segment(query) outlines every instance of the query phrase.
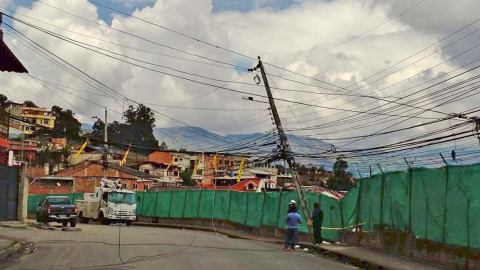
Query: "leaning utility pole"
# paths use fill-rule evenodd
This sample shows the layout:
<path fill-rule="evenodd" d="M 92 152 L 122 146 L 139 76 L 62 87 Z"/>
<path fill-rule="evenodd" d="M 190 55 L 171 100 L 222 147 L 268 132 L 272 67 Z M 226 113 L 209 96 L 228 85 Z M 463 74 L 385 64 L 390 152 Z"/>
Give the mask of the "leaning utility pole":
<path fill-rule="evenodd" d="M 107 110 L 105 107 L 105 111 L 104 130 L 104 146 L 103 159 L 103 163 L 104 179 L 107 179 L 108 163 L 108 148 L 107 141 L 108 143 L 107 130 L 108 122 L 107 115 Z"/>
<path fill-rule="evenodd" d="M 260 69 L 266 90 L 269 101 L 271 111 L 276 125 L 280 140 L 280 147 L 282 152 L 282 156 L 286 161 L 290 168 L 292 175 L 293 181 L 295 185 L 301 206 L 302 206 L 303 213 L 306 219 L 310 219 L 310 212 L 306 198 L 305 194 L 301 186 L 296 169 L 296 164 L 286 135 L 283 128 L 270 88 L 265 70 L 262 62 L 258 56 L 259 61 L 257 67 L 254 69 Z M 312 231 L 311 227 L 307 225 L 309 233 L 311 240 L 314 240 L 311 236 Z"/>

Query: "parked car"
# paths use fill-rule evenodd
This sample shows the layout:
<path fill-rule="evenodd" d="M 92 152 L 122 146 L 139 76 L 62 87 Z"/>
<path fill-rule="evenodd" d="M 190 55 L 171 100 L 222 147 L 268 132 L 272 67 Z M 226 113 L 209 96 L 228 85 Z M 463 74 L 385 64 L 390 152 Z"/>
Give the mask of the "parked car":
<path fill-rule="evenodd" d="M 40 203 L 37 205 L 39 206 L 36 213 L 36 218 L 37 222 L 56 222 L 61 223 L 65 228 L 69 222 L 71 227 L 76 227 L 78 208 L 72 202 L 69 197 L 65 196 L 48 196 Z"/>

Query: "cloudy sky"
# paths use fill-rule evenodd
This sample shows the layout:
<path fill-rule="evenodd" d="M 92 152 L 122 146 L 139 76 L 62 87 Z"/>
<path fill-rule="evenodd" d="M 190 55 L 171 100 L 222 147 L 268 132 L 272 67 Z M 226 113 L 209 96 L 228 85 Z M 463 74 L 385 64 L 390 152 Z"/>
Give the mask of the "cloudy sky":
<path fill-rule="evenodd" d="M 435 91 L 477 75 L 478 71 L 469 72 L 435 87 L 427 87 L 461 73 L 479 64 L 480 54 L 480 32 L 475 32 L 480 26 L 477 0 L 212 0 L 105 0 L 100 3 L 144 20 L 221 47 L 216 48 L 139 20 L 119 14 L 84 0 L 0 0 L 3 12 L 53 32 L 80 42 L 101 52 L 134 64 L 129 64 L 64 41 L 8 18 L 3 20 L 29 38 L 119 94 L 108 92 L 94 83 L 88 84 L 55 65 L 24 45 L 19 37 L 4 25 L 5 41 L 26 66 L 31 76 L 51 83 L 47 85 L 28 76 L 8 73 L 0 74 L 0 91 L 15 101 L 31 100 L 46 108 L 54 104 L 73 110 L 82 123 L 93 123 L 91 116 L 102 114 L 103 107 L 109 107 L 112 119 L 120 120 L 119 113 L 130 103 L 120 96 L 143 103 L 168 116 L 221 134 L 263 132 L 273 128 L 265 103 L 246 101 L 241 98 L 248 95 L 214 88 L 218 86 L 265 96 L 263 85 L 255 85 L 254 77 L 257 73 L 247 73 L 230 65 L 249 68 L 257 65 L 253 59 L 261 55 L 268 73 L 271 87 L 312 92 L 306 93 L 273 89 L 274 97 L 313 105 L 317 107 L 276 101 L 286 129 L 296 134 L 325 139 L 349 137 L 373 133 L 384 129 L 391 130 L 420 124 L 473 108 L 480 104 L 478 96 L 473 96 L 435 108 L 436 112 L 429 111 L 420 114 L 421 110 L 440 105 L 450 97 L 460 97 L 456 91 L 444 96 L 436 96 Z M 389 142 L 458 123 L 452 120 L 376 138 L 362 140 L 352 145 L 359 147 Z M 158 114 L 157 127 L 168 127 L 173 125 Z M 417 97 L 422 99 L 408 107 L 386 101 L 413 102 Z M 388 115 L 367 114 L 358 112 L 380 112 Z M 64 86 L 55 89 L 52 83 Z M 415 113 L 415 119 L 405 117 Z M 161 107 L 178 106 L 183 108 Z"/>

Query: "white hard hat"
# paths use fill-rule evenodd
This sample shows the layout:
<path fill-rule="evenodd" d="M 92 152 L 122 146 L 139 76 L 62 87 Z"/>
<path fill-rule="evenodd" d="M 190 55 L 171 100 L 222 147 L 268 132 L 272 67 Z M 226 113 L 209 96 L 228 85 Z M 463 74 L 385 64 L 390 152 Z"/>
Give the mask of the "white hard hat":
<path fill-rule="evenodd" d="M 289 204 L 296 204 L 296 201 L 295 200 L 291 200 Z"/>

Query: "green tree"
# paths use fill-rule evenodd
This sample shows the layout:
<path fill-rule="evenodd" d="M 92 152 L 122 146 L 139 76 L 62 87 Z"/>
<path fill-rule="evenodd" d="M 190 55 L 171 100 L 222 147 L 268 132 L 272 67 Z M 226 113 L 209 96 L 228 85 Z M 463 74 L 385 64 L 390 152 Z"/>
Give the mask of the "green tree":
<path fill-rule="evenodd" d="M 351 173 L 347 172 L 348 166 L 348 162 L 342 158 L 344 157 L 338 157 L 333 167 L 333 175 L 329 177 L 329 178 L 326 184 L 326 187 L 333 190 L 350 190 L 354 186 L 355 182 Z"/>
<path fill-rule="evenodd" d="M 7 96 L 6 96 L 2 94 L 0 94 L 0 106 L 2 109 L 6 109 L 8 106 L 8 100 Z"/>
<path fill-rule="evenodd" d="M 298 169 L 298 174 L 304 176 L 302 175 L 306 175 L 308 171 L 308 168 L 304 165 L 303 164 L 299 166 Z"/>
<path fill-rule="evenodd" d="M 196 181 L 191 178 L 192 174 L 192 171 L 188 170 L 184 170 L 186 171 L 180 173 L 180 178 L 182 179 L 184 187 L 185 186 L 195 186 L 197 184 Z"/>
<path fill-rule="evenodd" d="M 81 127 L 81 123 L 75 118 L 75 114 L 69 109 L 65 110 L 58 106 L 52 106 L 52 114 L 56 117 L 55 121 L 55 125 L 51 132 L 51 136 L 55 138 L 61 138 L 65 137 L 72 140 L 78 139 L 80 137 Z"/>
<path fill-rule="evenodd" d="M 24 106 L 29 107 L 37 107 L 37 105 L 33 102 L 29 100 L 26 100 L 23 104 Z"/>
<path fill-rule="evenodd" d="M 108 141 L 120 148 L 125 149 L 132 145 L 132 151 L 147 154 L 159 149 L 159 144 L 153 133 L 153 129 L 155 126 L 155 121 L 154 114 L 151 109 L 143 105 L 140 105 L 136 107 L 130 106 L 127 111 L 124 112 L 125 123 L 121 123 L 117 121 L 108 124 L 107 128 L 108 136 Z M 105 123 L 101 120 L 97 119 L 92 128 L 93 130 L 89 137 L 94 140 L 103 141 Z"/>

